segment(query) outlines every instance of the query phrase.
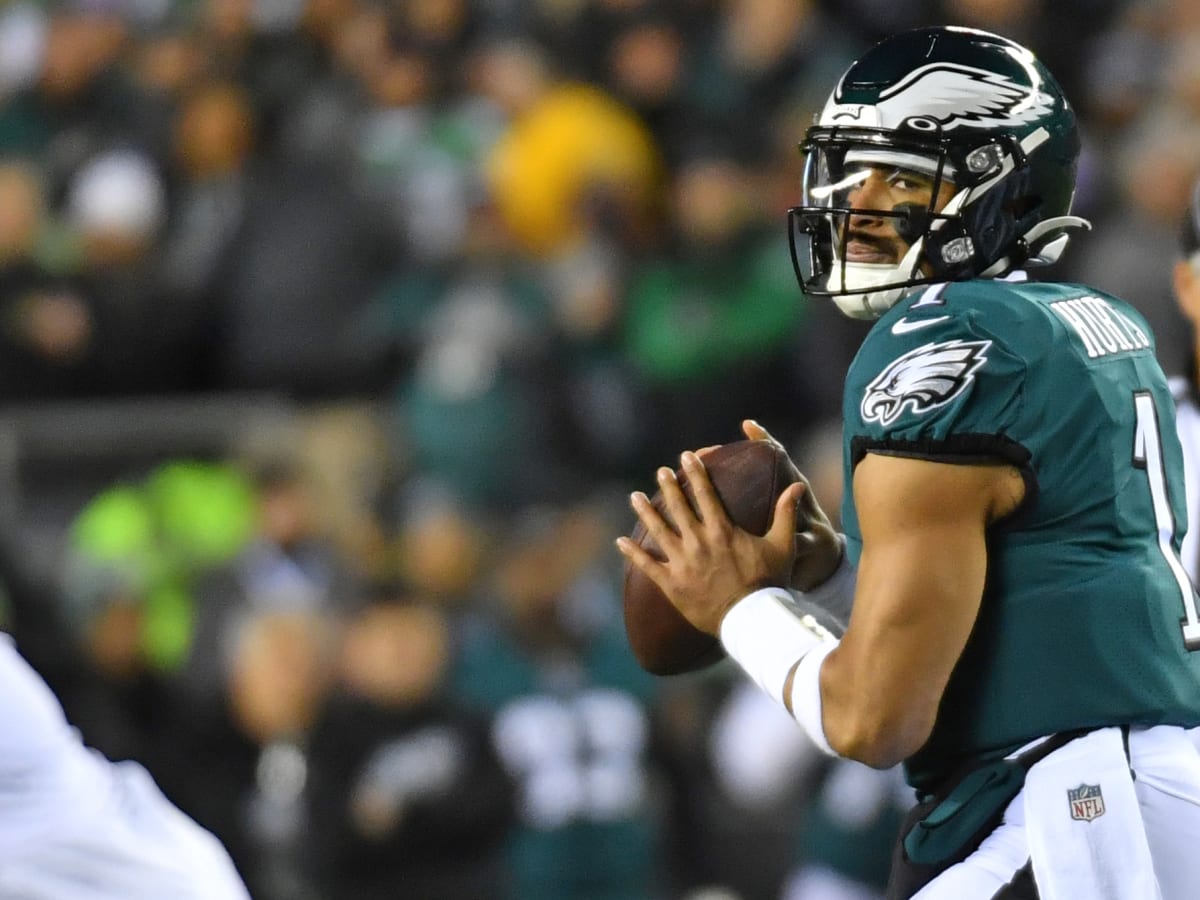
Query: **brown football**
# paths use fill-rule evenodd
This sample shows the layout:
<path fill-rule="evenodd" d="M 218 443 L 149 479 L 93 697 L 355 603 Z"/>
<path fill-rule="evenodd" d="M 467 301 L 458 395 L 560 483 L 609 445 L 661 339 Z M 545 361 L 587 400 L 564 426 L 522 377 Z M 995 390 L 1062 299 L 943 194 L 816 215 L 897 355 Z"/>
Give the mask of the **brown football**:
<path fill-rule="evenodd" d="M 717 638 L 696 629 L 683 617 L 650 579 L 626 561 L 623 600 L 625 628 L 629 644 L 638 662 L 646 671 L 659 675 L 679 674 L 704 668 L 722 659 L 725 654 Z M 800 475 L 784 451 L 767 441 L 744 440 L 719 446 L 705 454 L 702 458 L 711 481 L 730 519 L 745 530 L 761 536 L 769 529 L 776 501 L 786 486 L 800 479 Z M 660 559 L 663 555 L 638 521 L 629 537 Z M 684 472 L 677 471 L 677 477 L 688 499 L 695 501 Z M 662 494 L 658 492 L 651 498 L 655 508 L 664 513 Z"/>

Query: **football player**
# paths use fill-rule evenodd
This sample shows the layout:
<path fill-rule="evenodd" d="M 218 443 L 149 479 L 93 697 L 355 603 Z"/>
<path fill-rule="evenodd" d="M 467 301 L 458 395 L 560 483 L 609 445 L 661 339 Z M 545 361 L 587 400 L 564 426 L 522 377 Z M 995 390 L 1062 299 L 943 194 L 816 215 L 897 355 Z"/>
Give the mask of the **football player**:
<path fill-rule="evenodd" d="M 83 744 L 48 686 L 18 652 L 10 635 L 0 633 L 0 718 L 5 722 L 0 737 L 0 897 L 30 900 L 249 900 L 249 895 L 225 849 L 215 837 L 181 812 L 164 796 L 145 769 L 135 762 L 112 763 Z"/>
<path fill-rule="evenodd" d="M 667 466 L 657 473 L 669 520 L 637 492 L 631 504 L 667 558 L 660 562 L 626 538 L 617 545 L 697 627 L 719 636 L 728 653 L 828 752 L 882 768 L 901 762 L 918 799 L 897 842 L 888 895 L 895 898 L 1190 898 L 1196 895 L 1192 858 L 1200 841 L 1200 758 L 1184 730 L 1200 723 L 1200 614 L 1178 552 L 1186 521 L 1182 460 L 1172 400 L 1146 321 L 1130 304 L 1085 285 L 1030 282 L 1025 270 L 1055 261 L 1085 221 L 1070 214 L 1079 144 L 1073 111 L 1048 69 L 1025 48 L 1003 37 L 969 29 L 938 27 L 897 34 L 868 51 L 846 71 L 806 139 L 802 203 L 791 212 L 794 264 L 806 295 L 831 298 L 846 315 L 875 320 L 848 373 L 844 393 L 844 534 L 837 534 L 801 484 L 780 495 L 771 531 L 761 539 L 731 526 L 694 452 L 681 457 L 698 502 L 694 512 Z M 817 626 L 805 609 L 853 605 L 841 639 Z M 760 425 L 745 423 L 747 437 L 771 439 Z M 798 509 L 806 530 L 794 535 Z"/>

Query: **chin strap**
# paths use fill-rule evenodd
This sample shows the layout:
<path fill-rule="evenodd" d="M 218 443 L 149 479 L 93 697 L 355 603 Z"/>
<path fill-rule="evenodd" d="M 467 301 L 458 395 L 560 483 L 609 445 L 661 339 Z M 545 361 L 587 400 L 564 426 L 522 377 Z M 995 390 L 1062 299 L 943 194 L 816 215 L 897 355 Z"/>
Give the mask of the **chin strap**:
<path fill-rule="evenodd" d="M 829 282 L 831 291 L 851 290 L 855 293 L 833 293 L 832 298 L 842 313 L 851 318 L 863 320 L 874 320 L 882 316 L 915 286 L 909 285 L 894 285 L 899 280 L 910 280 L 916 271 L 919 259 L 923 250 L 924 240 L 917 240 L 909 249 L 901 260 L 895 265 L 856 263 L 840 263 L 833 268 Z M 879 286 L 880 290 L 870 290 L 875 286 Z"/>
<path fill-rule="evenodd" d="M 833 300 L 842 314 L 852 319 L 869 321 L 879 319 L 884 312 L 898 301 L 902 295 L 901 289 L 892 289 L 887 291 L 877 291 L 866 293 L 833 295 Z"/>

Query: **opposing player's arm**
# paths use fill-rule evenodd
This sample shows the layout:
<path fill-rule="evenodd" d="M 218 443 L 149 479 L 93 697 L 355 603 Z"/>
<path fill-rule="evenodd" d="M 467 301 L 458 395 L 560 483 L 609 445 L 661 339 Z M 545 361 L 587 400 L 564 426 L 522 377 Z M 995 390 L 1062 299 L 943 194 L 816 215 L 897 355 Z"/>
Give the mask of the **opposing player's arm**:
<path fill-rule="evenodd" d="M 863 537 L 853 609 L 845 636 L 822 664 L 819 681 L 824 732 L 831 747 L 841 755 L 881 768 L 897 764 L 919 749 L 929 737 L 945 687 L 974 625 L 982 597 L 987 566 L 986 527 L 1016 509 L 1025 492 L 1020 475 L 1013 466 L 996 464 L 947 464 L 871 453 L 857 466 L 852 484 Z"/>

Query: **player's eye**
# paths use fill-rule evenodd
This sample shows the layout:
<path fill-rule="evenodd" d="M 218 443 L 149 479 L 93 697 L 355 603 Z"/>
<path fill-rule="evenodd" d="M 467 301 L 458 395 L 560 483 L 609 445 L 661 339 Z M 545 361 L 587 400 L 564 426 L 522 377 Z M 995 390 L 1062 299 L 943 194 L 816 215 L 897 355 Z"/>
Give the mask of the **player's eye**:
<path fill-rule="evenodd" d="M 932 181 L 928 176 L 909 170 L 897 168 L 887 175 L 886 181 L 893 189 L 907 192 L 932 191 Z"/>

